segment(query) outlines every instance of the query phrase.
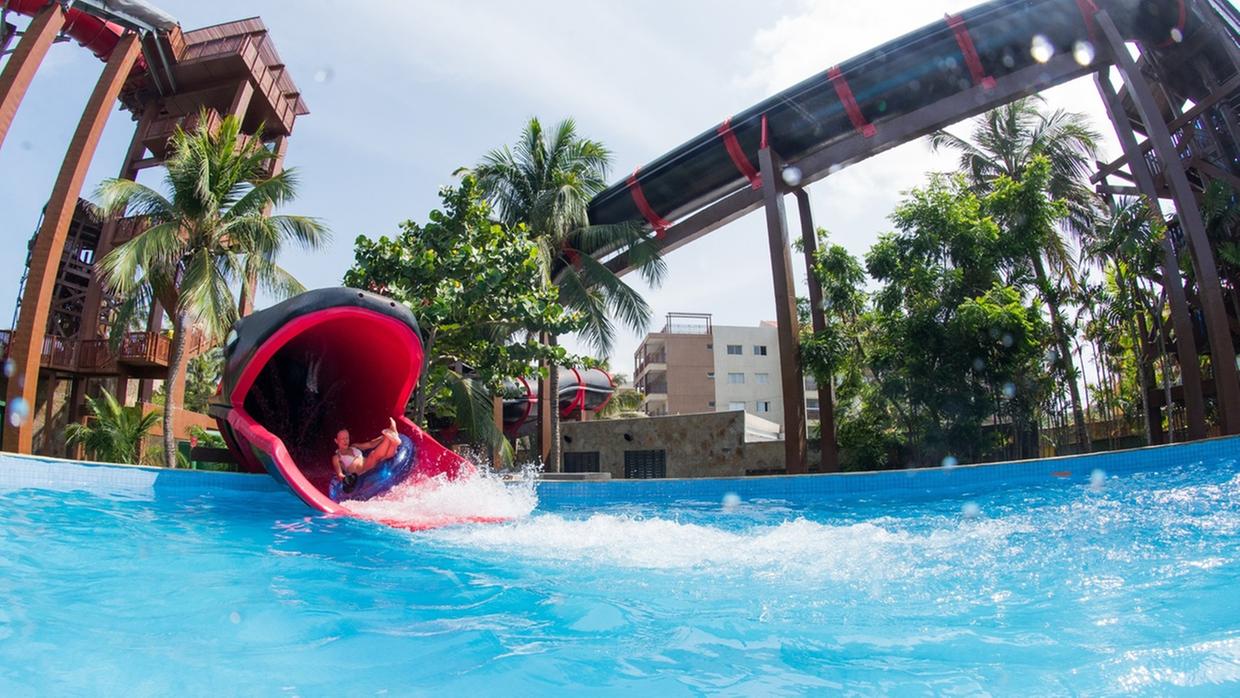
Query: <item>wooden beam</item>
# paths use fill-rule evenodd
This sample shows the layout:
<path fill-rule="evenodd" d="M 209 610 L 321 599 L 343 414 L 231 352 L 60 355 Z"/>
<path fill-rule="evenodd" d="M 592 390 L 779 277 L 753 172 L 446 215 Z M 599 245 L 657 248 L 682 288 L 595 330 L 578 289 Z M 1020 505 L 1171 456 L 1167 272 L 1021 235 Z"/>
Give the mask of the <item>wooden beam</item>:
<path fill-rule="evenodd" d="M 1185 387 L 1185 401 L 1190 439 L 1200 439 L 1206 436 L 1204 400 L 1201 390 L 1201 376 L 1192 322 L 1176 255 L 1169 239 L 1165 234 L 1161 241 L 1163 286 L 1166 291 L 1177 340 L 1175 344 Z M 1122 149 L 1131 159 L 1131 169 L 1145 200 L 1151 216 L 1161 216 L 1155 182 L 1144 158 L 1137 155 L 1137 139 L 1123 111 L 1120 99 L 1105 71 L 1095 75 L 1095 81 L 1109 117 L 1113 123 Z"/>
<path fill-rule="evenodd" d="M 817 249 L 816 232 L 808 193 L 802 187 L 793 191 L 797 201 L 810 302 L 812 327 L 816 334 L 827 331 L 821 286 L 814 272 Z M 834 413 L 833 377 L 829 375 L 826 385 L 819 381 L 818 388 L 820 427 L 820 471 L 825 472 L 839 472 L 839 466 Z"/>
<path fill-rule="evenodd" d="M 16 377 L 8 382 L 7 394 L 9 409 L 20 399 L 33 406 L 38 379 L 42 341 L 46 330 L 56 274 L 79 195 L 103 130 L 121 89 L 139 53 L 138 36 L 131 33 L 123 36 L 111 54 L 87 104 L 70 144 L 47 206 L 43 223 L 37 234 L 31 257 L 28 279 L 21 306 L 20 316 L 10 344 L 10 355 L 16 366 Z M 7 418 L 4 425 L 4 447 L 23 454 L 31 452 L 33 430 L 29 419 L 14 426 Z"/>
<path fill-rule="evenodd" d="M 804 385 L 799 356 L 799 332 L 794 285 L 783 195 L 774 184 L 781 176 L 781 168 L 776 154 L 767 146 L 759 150 L 758 158 L 764 185 L 760 190 L 764 199 L 775 301 L 784 419 L 785 464 L 788 473 L 807 473 Z"/>
<path fill-rule="evenodd" d="M 1197 202 L 1167 125 L 1161 117 L 1149 85 L 1131 57 L 1123 40 L 1107 12 L 1103 11 L 1095 16 L 1107 42 L 1109 50 L 1145 125 L 1155 153 L 1163 163 L 1164 177 L 1171 191 L 1183 230 L 1196 264 L 1198 286 L 1209 339 L 1222 429 L 1225 434 L 1240 434 L 1240 380 L 1237 375 L 1234 347 L 1226 311 L 1223 302 L 1216 264 Z"/>
<path fill-rule="evenodd" d="M 1167 124 L 1166 128 L 1170 132 L 1176 131 L 1197 118 L 1240 87 L 1240 74 L 1228 80 L 1207 98 Z M 1108 164 L 1099 167 L 1098 171 L 1091 177 L 1091 183 L 1097 183 L 1110 174 L 1116 174 L 1119 169 L 1129 162 L 1129 156 L 1124 155 Z M 1142 157 L 1153 148 L 1152 140 L 1148 140 L 1139 147 L 1139 153 Z"/>
<path fill-rule="evenodd" d="M 60 3 L 54 2 L 49 4 L 33 18 L 0 73 L 0 147 L 2 145 L 20 104 L 32 81 L 41 62 L 63 26 L 66 17 Z"/>

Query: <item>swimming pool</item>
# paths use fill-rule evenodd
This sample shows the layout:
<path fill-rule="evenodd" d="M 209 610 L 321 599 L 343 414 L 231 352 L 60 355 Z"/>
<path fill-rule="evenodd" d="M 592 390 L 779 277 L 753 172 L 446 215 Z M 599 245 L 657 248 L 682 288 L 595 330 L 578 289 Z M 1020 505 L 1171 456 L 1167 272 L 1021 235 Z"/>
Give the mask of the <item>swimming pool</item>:
<path fill-rule="evenodd" d="M 1222 439 L 1195 445 L 1005 466 L 859 476 L 624 483 L 544 483 L 537 488 L 482 480 L 422 496 L 426 506 L 484 508 L 521 515 L 512 523 L 410 533 L 362 521 L 313 517 L 300 502 L 261 477 L 92 466 L 0 456 L 0 695 L 249 693 L 262 695 L 653 693 L 659 695 L 857 693 L 1237 693 L 1240 673 L 1240 439 Z"/>

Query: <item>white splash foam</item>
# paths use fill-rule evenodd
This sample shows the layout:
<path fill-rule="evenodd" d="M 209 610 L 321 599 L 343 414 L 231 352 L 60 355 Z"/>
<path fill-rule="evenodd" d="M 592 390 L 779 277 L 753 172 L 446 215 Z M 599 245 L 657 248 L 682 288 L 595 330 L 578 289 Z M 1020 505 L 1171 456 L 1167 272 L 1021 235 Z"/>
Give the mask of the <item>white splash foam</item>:
<path fill-rule="evenodd" d="M 397 486 L 382 496 L 367 501 L 345 502 L 345 507 L 351 512 L 363 518 L 413 526 L 439 525 L 456 520 L 465 521 L 482 519 L 513 520 L 528 516 L 538 504 L 536 489 L 538 472 L 537 468 L 527 467 L 516 477 L 505 478 L 479 466 L 473 474 L 454 480 L 441 477 L 413 480 Z"/>
<path fill-rule="evenodd" d="M 943 563 L 962 554 L 967 548 L 1006 549 L 1008 537 L 1020 529 L 1000 522 L 971 521 L 943 530 L 920 534 L 891 529 L 869 522 L 833 526 L 799 518 L 776 525 L 734 530 L 657 518 L 647 518 L 601 513 L 580 520 L 550 513 L 532 516 L 508 524 L 451 528 L 426 533 L 437 542 L 559 564 L 631 568 L 753 574 L 761 577 L 864 581 L 903 578 L 927 569 L 927 558 Z"/>

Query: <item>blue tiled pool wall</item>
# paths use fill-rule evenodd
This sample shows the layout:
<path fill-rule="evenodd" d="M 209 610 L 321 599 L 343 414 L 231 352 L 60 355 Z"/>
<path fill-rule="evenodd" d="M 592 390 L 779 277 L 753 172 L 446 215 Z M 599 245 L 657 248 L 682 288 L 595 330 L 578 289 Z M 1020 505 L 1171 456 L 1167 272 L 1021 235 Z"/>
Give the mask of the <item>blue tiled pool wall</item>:
<path fill-rule="evenodd" d="M 842 498 L 913 498 L 978 492 L 1017 486 L 1088 483 L 1095 469 L 1114 476 L 1203 461 L 1240 458 L 1240 437 L 1226 437 L 1190 443 L 1076 456 L 955 467 L 840 474 L 703 479 L 661 479 L 582 482 L 544 481 L 537 488 L 541 507 L 548 507 L 687 500 L 716 501 L 731 492 L 745 499 L 772 499 L 792 502 Z M 206 492 L 251 492 L 294 496 L 269 476 L 208 471 L 178 470 L 81 462 L 0 452 L 0 493 L 17 489 L 40 489 L 60 491 L 83 491 L 151 498 L 161 495 L 191 495 Z"/>
<path fill-rule="evenodd" d="M 1240 437 L 1224 437 L 1197 442 L 1082 455 L 965 466 L 820 475 L 804 475 L 703 479 L 660 479 L 589 482 L 545 481 L 538 485 L 539 507 L 618 504 L 626 502 L 693 501 L 720 501 L 725 494 L 733 493 L 747 500 L 760 499 L 783 500 L 791 503 L 842 498 L 907 499 L 984 492 L 1020 486 L 1089 483 L 1096 469 L 1110 477 L 1198 462 L 1240 458 Z"/>
<path fill-rule="evenodd" d="M 60 491 L 88 491 L 93 493 L 126 495 L 141 498 L 153 498 L 162 494 L 195 494 L 206 492 L 284 492 L 283 487 L 269 476 L 212 471 L 176 470 L 148 467 L 84 462 L 0 452 L 0 493 L 18 489 L 38 489 Z"/>

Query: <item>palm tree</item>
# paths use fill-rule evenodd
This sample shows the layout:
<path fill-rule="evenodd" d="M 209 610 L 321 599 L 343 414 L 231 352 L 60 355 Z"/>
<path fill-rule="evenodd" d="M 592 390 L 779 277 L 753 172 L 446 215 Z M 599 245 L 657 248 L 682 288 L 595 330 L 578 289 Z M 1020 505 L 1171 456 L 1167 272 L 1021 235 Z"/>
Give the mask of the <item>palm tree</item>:
<path fill-rule="evenodd" d="M 598 419 L 619 419 L 638 418 L 648 416 L 640 411 L 645 398 L 643 393 L 629 384 L 629 377 L 625 374 L 614 372 L 611 376 L 614 386 L 614 392 L 601 411 L 596 414 Z"/>
<path fill-rule="evenodd" d="M 136 464 L 140 456 L 142 443 L 159 418 L 155 411 L 144 413 L 142 406 L 122 406 L 111 393 L 104 389 L 99 400 L 86 396 L 87 408 L 92 418 L 85 423 L 71 423 L 65 429 L 66 443 L 71 446 L 82 444 L 89 458 L 106 462 Z"/>
<path fill-rule="evenodd" d="M 508 225 L 525 224 L 540 250 L 547 282 L 559 288 L 560 303 L 588 319 L 583 334 L 599 353 L 609 353 L 615 338 L 613 314 L 626 326 L 639 333 L 647 327 L 652 311 L 641 295 L 590 253 L 607 248 L 626 252 L 649 283 L 658 284 L 666 270 L 656 243 L 636 225 L 590 226 L 586 210 L 592 198 L 606 187 L 611 154 L 601 143 L 578 136 L 574 120 L 565 118 L 548 134 L 537 118 L 530 118 L 514 148 L 506 146 L 488 153 L 474 171 L 501 221 Z M 551 440 L 548 468 L 555 471 L 559 462 L 559 415 L 554 406 L 550 411 Z M 552 394 L 558 384 L 558 366 L 549 366 Z M 549 335 L 544 341 L 555 345 L 557 338 Z"/>
<path fill-rule="evenodd" d="M 979 192 L 990 192 L 1001 176 L 1020 181 L 1035 158 L 1044 157 L 1050 162 L 1050 176 L 1045 194 L 1050 200 L 1062 203 L 1068 211 L 1062 226 L 1079 240 L 1089 235 L 1096 217 L 1097 200 L 1087 181 L 1096 156 L 1100 134 L 1092 129 L 1084 115 L 1059 109 L 1048 114 L 1041 110 L 1042 97 L 1033 97 L 1017 100 L 986 113 L 976 120 L 968 140 L 942 130 L 930 135 L 932 149 L 958 151 L 960 158 L 959 169 Z M 1078 442 L 1088 451 L 1090 447 L 1066 319 L 1061 306 L 1064 300 L 1061 286 L 1075 287 L 1075 268 L 1067 240 L 1055 230 L 1037 242 L 1027 260 L 1033 275 L 1036 290 L 1048 307 L 1057 354 L 1068 385 Z M 1050 278 L 1052 273 L 1066 284 L 1060 284 Z"/>
<path fill-rule="evenodd" d="M 117 327 L 127 326 L 127 316 L 158 301 L 172 322 L 172 343 L 166 385 L 175 385 L 185 364 L 187 334 L 198 331 L 211 344 L 223 338 L 237 318 L 237 300 L 234 293 L 251 272 L 265 291 L 282 298 L 304 291 L 300 283 L 274 262 L 286 242 L 314 250 L 329 238 L 327 229 L 316 219 L 292 215 L 264 216 L 265 207 L 276 207 L 295 197 L 297 175 L 292 168 L 270 177 L 267 166 L 277 156 L 263 145 L 261 130 L 248 138 L 241 133 L 241 123 L 234 115 L 226 118 L 212 131 L 204 115 L 193 133 L 178 129 L 171 141 L 164 182 L 168 195 L 127 179 L 107 179 L 96 192 L 105 216 L 125 212 L 146 217 L 151 227 L 101 258 L 97 269 L 104 284 L 123 300 Z M 168 467 L 175 467 L 174 400 L 166 400 L 164 408 L 164 459 Z"/>

